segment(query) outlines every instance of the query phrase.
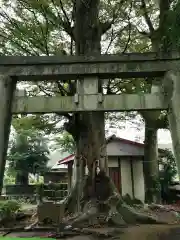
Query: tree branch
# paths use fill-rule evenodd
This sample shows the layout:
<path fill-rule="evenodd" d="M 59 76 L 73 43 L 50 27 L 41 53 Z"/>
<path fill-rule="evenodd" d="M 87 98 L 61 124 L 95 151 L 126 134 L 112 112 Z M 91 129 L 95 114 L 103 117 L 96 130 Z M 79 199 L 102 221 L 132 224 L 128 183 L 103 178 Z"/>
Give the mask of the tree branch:
<path fill-rule="evenodd" d="M 105 34 L 111 27 L 113 23 L 113 21 L 109 22 L 108 21 L 103 23 L 101 21 L 100 23 L 101 35 Z"/>
<path fill-rule="evenodd" d="M 0 12 L 0 16 L 7 20 L 9 24 L 10 25 L 6 25 L 6 28 L 11 31 L 12 34 L 13 32 L 13 26 L 21 35 L 24 34 L 24 33 L 18 24 L 18 20 L 17 22 L 14 18 L 9 17 L 9 16 L 6 12 L 2 11 L 4 12 Z M 28 41 L 31 46 L 36 48 L 42 52 L 44 53 L 44 46 L 41 44 L 43 43 L 38 42 L 38 39 L 34 38 L 28 38 Z M 34 36 L 38 34 L 37 33 L 33 31 L 34 35 Z M 27 29 L 28 27 L 26 23 Z M 25 42 L 23 39 L 21 40 Z M 22 20 L 24 20 L 23 17 Z M 33 50 L 35 51 L 34 48 Z M 43 46 L 43 48 L 41 47 Z"/>
<path fill-rule="evenodd" d="M 108 80 L 107 89 L 107 94 L 112 94 L 111 87 L 110 88 L 111 83 L 111 79 Z"/>
<path fill-rule="evenodd" d="M 48 26 L 48 22 L 47 21 L 49 20 L 46 20 L 46 32 L 44 34 L 44 31 L 41 24 L 38 19 L 36 14 L 33 10 L 27 9 L 24 5 L 24 8 L 30 11 L 33 15 L 35 20 L 41 31 L 43 37 L 44 43 L 45 44 L 41 43 L 40 39 L 37 39 L 39 43 L 40 43 L 42 47 L 44 47 L 46 55 L 49 55 L 48 42 L 48 38 L 47 40 L 48 36 L 48 32 L 49 32 Z M 48 18 L 45 18 L 44 14 L 43 16 L 44 18 L 46 19 Z"/>
<path fill-rule="evenodd" d="M 43 89 L 43 87 L 38 84 L 37 85 L 40 90 L 41 91 L 46 95 L 50 97 L 52 97 L 52 94 L 45 92 L 47 91 Z"/>
<path fill-rule="evenodd" d="M 73 28 L 70 26 L 69 19 L 65 21 L 63 21 L 58 10 L 54 1 L 55 0 L 51 0 L 51 2 L 56 10 L 60 23 L 64 29 L 69 35 L 71 37 L 74 39 Z M 65 14 L 64 12 L 62 12 L 66 15 L 66 11 Z M 63 8 L 63 5 L 62 6 Z"/>
<path fill-rule="evenodd" d="M 107 54 L 112 43 L 115 38 L 114 37 L 114 30 L 112 29 L 111 33 L 111 37 L 107 48 L 105 54 Z"/>
<path fill-rule="evenodd" d="M 62 0 L 60 0 L 60 3 L 61 9 L 65 17 L 67 22 L 69 25 L 70 28 L 71 26 L 70 21 L 65 10 L 63 5 Z"/>
<path fill-rule="evenodd" d="M 128 47 L 129 43 L 131 39 L 131 22 L 130 24 L 131 15 L 133 4 L 133 3 L 132 1 L 130 8 L 130 10 L 128 16 L 128 23 L 129 21 L 128 28 L 128 39 L 126 43 L 125 47 L 123 51 L 123 53 L 125 53 Z"/>
<path fill-rule="evenodd" d="M 66 96 L 67 95 L 68 97 L 68 93 L 64 88 L 59 81 L 57 81 L 57 85 L 60 92 L 62 96 Z"/>
<path fill-rule="evenodd" d="M 146 0 L 141 0 L 141 9 L 142 9 L 144 13 L 144 17 L 149 29 L 150 33 L 153 33 L 154 29 L 153 25 L 150 18 L 148 14 L 147 7 L 145 1 Z"/>

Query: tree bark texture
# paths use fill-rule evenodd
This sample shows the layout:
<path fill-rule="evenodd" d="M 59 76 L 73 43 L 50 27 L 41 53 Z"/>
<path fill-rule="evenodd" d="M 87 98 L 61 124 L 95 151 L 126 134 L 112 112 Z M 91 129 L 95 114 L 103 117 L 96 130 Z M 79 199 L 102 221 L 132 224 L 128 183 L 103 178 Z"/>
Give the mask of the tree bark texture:
<path fill-rule="evenodd" d="M 106 150 L 106 146 L 104 126 L 104 113 L 94 112 L 83 112 L 75 115 L 74 122 L 74 128 L 78 129 L 78 133 L 76 130 L 76 136 L 74 136 L 76 140 L 77 148 L 76 158 L 77 166 L 80 170 L 80 175 L 78 178 L 78 187 L 77 187 L 79 194 L 82 194 L 82 188 L 81 183 L 83 178 L 84 172 L 83 170 L 87 164 L 89 173 L 92 177 L 92 186 L 94 185 L 93 181 L 95 174 L 95 168 L 98 160 L 100 167 L 106 169 L 105 159 L 107 158 Z M 74 32 L 76 48 L 76 55 L 101 55 L 101 48 L 100 44 L 101 38 L 101 30 L 99 20 L 99 0 L 76 0 L 74 8 L 74 17 L 75 21 Z M 99 90 L 101 91 L 101 86 L 99 86 Z"/>
<path fill-rule="evenodd" d="M 107 168 L 106 145 L 105 134 L 104 113 L 95 112 L 81 113 L 74 114 L 73 121 L 70 122 L 68 127 L 76 142 L 77 147 L 76 160 L 76 167 L 79 171 L 76 183 L 67 199 L 67 209 L 69 203 L 72 202 L 76 205 L 80 205 L 80 197 L 82 194 L 81 202 L 81 206 L 86 209 L 83 215 L 81 213 L 78 218 L 73 218 L 71 224 L 75 224 L 97 216 L 100 212 L 99 205 L 105 205 L 108 209 L 106 215 L 115 220 L 113 222 L 117 221 L 117 219 L 122 219 L 122 215 L 125 218 L 127 223 L 145 222 L 157 222 L 156 219 L 142 214 L 139 214 L 124 203 L 119 193 L 113 184 L 111 180 L 106 174 L 104 170 Z M 76 54 L 89 56 L 92 55 L 101 55 L 101 48 L 100 43 L 102 34 L 98 16 L 99 14 L 99 0 L 75 0 L 74 18 L 75 22 L 74 33 L 76 48 Z M 83 178 L 85 164 L 87 166 L 89 171 L 87 177 Z M 98 164 L 101 170 L 97 175 L 95 171 Z M 102 92 L 101 84 L 99 84 L 98 92 Z M 88 202 L 90 202 L 90 207 L 86 208 Z"/>
<path fill-rule="evenodd" d="M 78 211 L 83 209 L 83 215 L 81 212 L 78 217 L 73 218 L 70 222 L 71 225 L 76 225 L 77 223 L 87 221 L 94 218 L 97 223 L 97 217 L 100 213 L 101 205 L 105 206 L 107 220 L 110 219 L 117 225 L 121 225 L 125 223 L 158 223 L 157 219 L 142 213 L 138 213 L 135 209 L 131 208 L 123 202 L 122 198 L 109 177 L 106 175 L 105 171 L 107 168 L 106 145 L 105 134 L 104 113 L 92 112 L 87 113 L 81 113 L 75 114 L 73 119 L 75 124 L 71 124 L 71 132 L 77 144 L 76 163 L 76 167 L 79 171 L 77 180 L 67 200 L 67 207 L 69 211 L 68 206 L 70 202 L 77 206 Z M 98 18 L 99 4 L 99 0 L 87 0 L 85 1 L 77 0 L 75 8 L 75 24 L 74 33 L 76 44 L 76 55 L 91 55 L 100 54 L 100 49 L 101 31 Z M 87 165 L 89 172 L 87 177 L 83 177 L 85 164 Z M 101 170 L 99 174 L 96 174 L 97 160 L 99 160 L 99 166 Z M 100 84 L 99 86 L 99 92 L 103 91 Z M 89 205 L 88 209 L 85 208 Z"/>
<path fill-rule="evenodd" d="M 9 77 L 1 75 L 0 78 L 0 191 L 2 192 L 4 174 L 6 161 L 7 151 L 8 146 L 10 129 L 11 124 L 12 112 L 11 114 L 13 97 L 16 86 L 16 82 Z"/>

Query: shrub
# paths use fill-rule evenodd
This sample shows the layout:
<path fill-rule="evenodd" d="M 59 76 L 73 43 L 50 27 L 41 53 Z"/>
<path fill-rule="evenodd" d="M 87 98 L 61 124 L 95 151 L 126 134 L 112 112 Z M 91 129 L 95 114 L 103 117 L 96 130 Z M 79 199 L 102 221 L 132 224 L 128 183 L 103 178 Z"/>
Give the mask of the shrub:
<path fill-rule="evenodd" d="M 0 216 L 1 220 L 4 219 L 10 219 L 14 218 L 16 212 L 20 209 L 20 204 L 16 201 L 12 200 L 9 200 L 5 201 L 0 201 Z"/>

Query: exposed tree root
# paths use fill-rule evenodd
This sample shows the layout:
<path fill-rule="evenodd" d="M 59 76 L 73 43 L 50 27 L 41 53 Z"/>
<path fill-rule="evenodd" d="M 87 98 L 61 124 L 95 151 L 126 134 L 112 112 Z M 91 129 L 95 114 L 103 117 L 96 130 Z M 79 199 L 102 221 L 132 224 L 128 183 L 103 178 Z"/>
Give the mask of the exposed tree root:
<path fill-rule="evenodd" d="M 37 220 L 33 223 L 32 223 L 24 228 L 26 229 L 24 230 L 34 229 L 34 227 L 38 224 L 38 220 Z"/>
<path fill-rule="evenodd" d="M 108 238 L 110 237 L 114 237 L 118 234 L 122 233 L 123 232 L 121 228 L 121 230 L 119 229 L 113 229 L 105 231 L 105 232 L 94 229 L 84 228 L 75 228 L 74 227 L 73 232 L 91 235 L 97 237 L 101 237 L 105 238 L 104 237 Z"/>
<path fill-rule="evenodd" d="M 71 213 L 75 211 L 76 206 L 75 202 L 76 204 L 77 190 L 78 187 L 76 182 L 75 187 L 74 185 L 67 197 L 65 198 L 64 203 L 66 206 L 66 211 L 70 212 Z"/>
<path fill-rule="evenodd" d="M 119 193 L 110 179 L 102 173 L 101 173 L 96 176 L 95 183 L 95 191 L 93 191 L 91 186 L 89 186 L 89 182 L 87 177 L 83 190 L 83 197 L 81 202 L 83 209 L 81 213 L 77 217 L 70 219 L 67 224 L 69 224 L 73 227 L 75 227 L 82 223 L 87 221 L 91 224 L 96 224 L 100 223 L 100 217 L 103 213 L 104 219 L 102 220 L 106 223 L 110 222 L 117 226 L 121 226 L 127 224 L 165 224 L 165 222 L 160 222 L 154 217 L 147 214 L 142 213 L 126 204 L 122 199 Z M 73 202 L 73 196 L 75 196 L 76 188 L 71 196 L 71 202 L 75 205 L 75 198 Z"/>
<path fill-rule="evenodd" d="M 64 203 L 66 206 L 65 210 L 69 213 L 73 213 L 77 212 L 77 211 L 79 207 L 77 206 L 78 204 L 81 205 L 80 200 L 80 196 L 77 195 L 81 193 L 82 193 L 83 189 L 83 186 L 87 179 L 88 178 L 84 178 L 82 182 L 77 181 L 64 201 Z"/>

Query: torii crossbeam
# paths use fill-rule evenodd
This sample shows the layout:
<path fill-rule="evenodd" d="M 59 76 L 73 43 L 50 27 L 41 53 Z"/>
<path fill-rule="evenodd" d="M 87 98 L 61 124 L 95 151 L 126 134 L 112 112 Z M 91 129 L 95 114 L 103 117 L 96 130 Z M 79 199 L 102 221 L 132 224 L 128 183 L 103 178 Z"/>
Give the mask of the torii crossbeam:
<path fill-rule="evenodd" d="M 8 143 L 9 132 L 11 121 L 11 117 L 13 113 L 39 113 L 62 112 L 102 111 L 120 111 L 143 110 L 153 110 L 170 109 L 170 123 L 174 149 L 178 166 L 178 170 L 180 175 L 180 85 L 180 54 L 176 52 L 171 52 L 170 54 L 158 53 L 135 53 L 119 55 L 83 56 L 68 56 L 36 57 L 0 57 L 0 150 L 0 190 L 2 189 L 2 185 L 5 166 L 5 162 Z M 98 83 L 101 79 L 126 78 L 159 78 L 163 87 L 163 92 L 159 91 L 155 93 L 146 94 L 112 95 L 104 95 L 98 92 Z M 15 89 L 17 81 L 45 81 L 68 80 L 76 80 L 77 84 L 76 92 L 74 96 L 56 97 L 20 97 L 14 96 Z"/>
<path fill-rule="evenodd" d="M 4 56 L 6 57 L 0 57 L 0 74 L 4 74 L 10 76 L 19 78 L 17 80 L 26 81 L 57 80 L 78 79 L 86 76 L 97 77 L 100 79 L 118 78 L 131 78 L 154 77 L 162 77 L 164 73 L 172 69 L 172 66 L 180 64 L 180 55 L 176 52 L 172 52 L 171 54 L 155 53 L 136 53 L 116 55 L 86 56 L 44 56 L 12 57 Z"/>

